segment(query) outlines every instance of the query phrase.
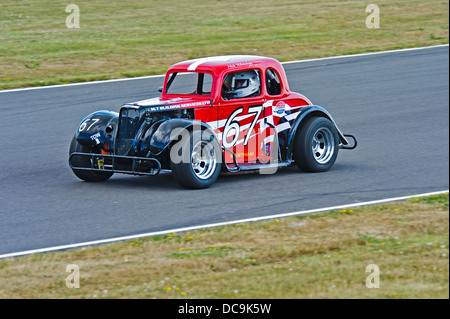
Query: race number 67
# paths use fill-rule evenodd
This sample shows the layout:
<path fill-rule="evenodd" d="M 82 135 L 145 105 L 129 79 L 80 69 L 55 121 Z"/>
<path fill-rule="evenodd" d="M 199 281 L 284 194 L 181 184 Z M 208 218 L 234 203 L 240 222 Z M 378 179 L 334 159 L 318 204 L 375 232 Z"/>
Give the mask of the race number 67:
<path fill-rule="evenodd" d="M 79 132 L 80 132 L 87 128 L 87 130 L 85 131 L 89 131 L 92 126 L 97 123 L 100 119 L 88 119 L 85 121 L 81 124 L 80 123 Z M 92 123 L 87 127 L 87 123 L 90 121 L 92 121 Z"/>
<path fill-rule="evenodd" d="M 222 142 L 225 148 L 230 148 L 234 146 L 237 142 L 239 138 L 240 128 L 240 124 L 235 118 L 244 111 L 242 106 L 234 111 L 227 120 L 224 127 Z M 249 128 L 244 140 L 244 146 L 246 146 L 251 136 L 251 134 L 254 128 L 263 109 L 263 105 L 259 106 L 252 106 L 248 108 L 248 113 L 251 114 L 255 114 L 255 115 Z M 227 139 L 230 135 L 230 132 L 234 133 L 234 137 L 231 141 Z"/>

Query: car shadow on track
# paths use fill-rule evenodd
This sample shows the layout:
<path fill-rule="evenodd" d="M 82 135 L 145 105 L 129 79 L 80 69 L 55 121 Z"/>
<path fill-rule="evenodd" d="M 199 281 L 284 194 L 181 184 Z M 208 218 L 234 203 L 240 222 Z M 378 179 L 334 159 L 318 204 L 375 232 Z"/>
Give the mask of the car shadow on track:
<path fill-rule="evenodd" d="M 80 181 L 80 184 L 88 184 L 93 187 L 99 186 L 103 188 L 109 188 L 132 189 L 141 188 L 159 190 L 187 190 L 178 184 L 170 172 L 163 172 L 155 176 L 136 176 L 117 174 L 107 181 L 99 183 L 89 183 Z M 247 171 L 235 173 L 222 172 L 215 184 L 212 185 L 211 188 L 226 186 L 238 185 L 244 183 L 253 182 L 257 183 L 274 182 L 276 183 L 281 181 L 281 179 L 297 176 L 303 178 L 307 176 L 316 176 L 328 173 L 310 173 L 304 172 L 295 166 L 292 167 L 280 168 L 269 174 L 265 174 L 258 171 Z M 351 165 L 341 164 L 336 164 L 328 174 L 333 172 L 340 174 L 340 171 L 347 171 L 352 169 Z"/>
<path fill-rule="evenodd" d="M 81 185 L 84 184 L 88 184 L 92 187 L 100 186 L 103 188 L 119 188 L 123 189 L 134 188 L 159 189 L 164 190 L 176 190 L 185 189 L 176 182 L 173 176 L 170 172 L 163 172 L 155 176 L 135 176 L 119 174 L 115 174 L 107 181 L 95 183 L 79 181 L 77 184 Z M 230 184 L 234 183 L 238 184 L 241 182 L 252 180 L 261 180 L 269 178 L 278 177 L 285 174 L 303 174 L 300 170 L 295 167 L 290 168 L 278 169 L 274 174 L 261 174 L 257 171 L 248 172 L 230 173 L 222 172 L 213 187 L 217 184 Z"/>

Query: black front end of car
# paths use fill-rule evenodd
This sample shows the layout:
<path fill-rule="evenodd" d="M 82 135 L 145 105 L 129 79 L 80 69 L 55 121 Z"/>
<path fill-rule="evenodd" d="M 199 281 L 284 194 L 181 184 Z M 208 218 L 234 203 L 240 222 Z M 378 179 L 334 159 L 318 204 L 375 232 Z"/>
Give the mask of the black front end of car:
<path fill-rule="evenodd" d="M 162 166 L 160 161 L 162 156 L 148 157 L 149 152 L 137 147 L 142 145 L 142 136 L 139 136 L 140 128 L 145 124 L 152 124 L 152 116 L 141 107 L 125 106 L 120 109 L 120 114 L 109 112 L 96 112 L 92 114 L 80 124 L 77 134 L 75 136 L 77 141 L 81 146 L 81 152 L 74 149 L 70 149 L 69 162 L 70 167 L 75 171 L 122 173 L 126 174 L 141 175 L 156 175 L 160 173 Z"/>
<path fill-rule="evenodd" d="M 93 113 L 84 119 L 79 126 L 74 138 L 78 146 L 71 147 L 69 158 L 70 167 L 75 171 L 107 172 L 140 175 L 154 175 L 159 174 L 161 170 L 170 170 L 169 150 L 172 142 L 170 135 L 173 129 L 186 127 L 193 124 L 193 109 L 172 109 L 166 110 L 167 106 L 143 106 L 128 104 L 121 107 L 120 112 L 101 111 Z"/>

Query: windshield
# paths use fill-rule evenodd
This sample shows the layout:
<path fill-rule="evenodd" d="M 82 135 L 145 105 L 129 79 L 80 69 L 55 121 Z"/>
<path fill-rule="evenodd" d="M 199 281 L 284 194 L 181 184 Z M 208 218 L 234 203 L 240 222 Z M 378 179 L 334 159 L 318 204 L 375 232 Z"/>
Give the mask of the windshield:
<path fill-rule="evenodd" d="M 212 75 L 207 73 L 187 72 L 182 73 L 174 72 L 169 75 L 166 91 L 166 94 L 185 95 L 198 95 L 209 96 L 211 93 L 213 79 Z"/>

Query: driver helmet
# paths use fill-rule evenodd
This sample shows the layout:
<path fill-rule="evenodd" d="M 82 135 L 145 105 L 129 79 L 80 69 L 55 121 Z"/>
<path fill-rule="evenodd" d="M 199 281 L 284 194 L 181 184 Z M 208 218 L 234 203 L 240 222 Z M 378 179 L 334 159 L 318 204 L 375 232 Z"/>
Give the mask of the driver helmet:
<path fill-rule="evenodd" d="M 250 70 L 248 71 L 244 71 L 235 73 L 232 75 L 230 89 L 226 93 L 236 98 L 250 97 L 256 93 L 259 93 L 260 85 L 260 80 L 258 72 L 254 70 Z"/>

